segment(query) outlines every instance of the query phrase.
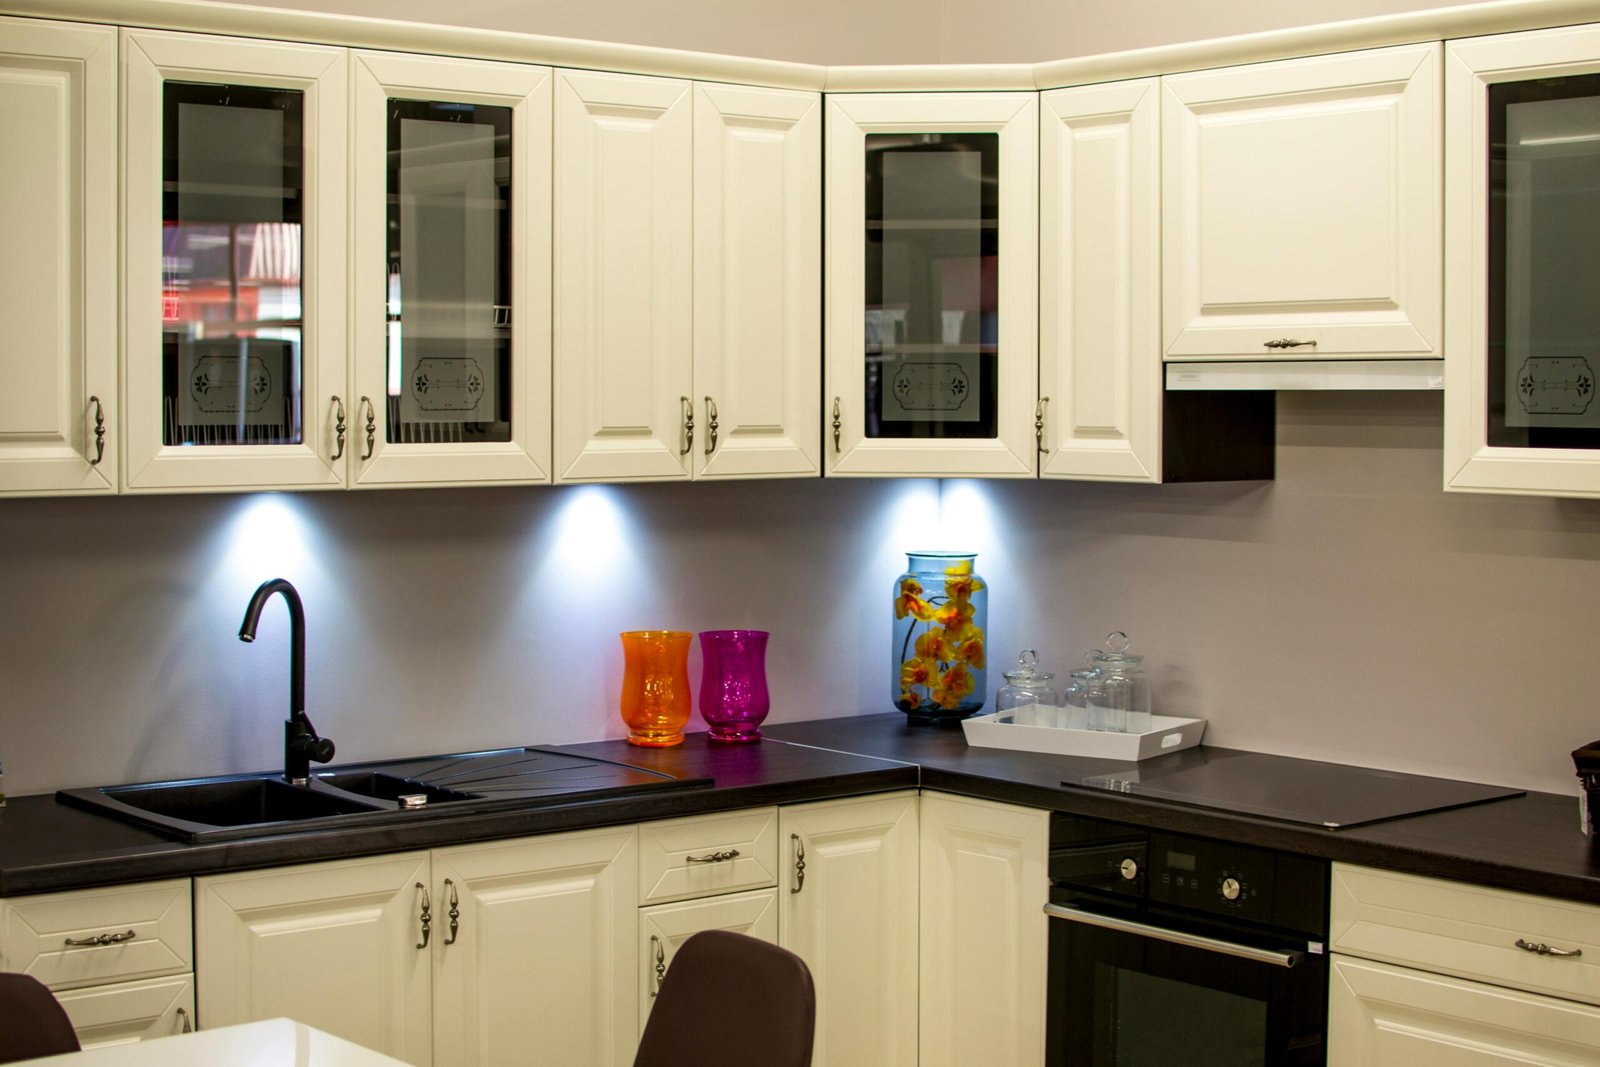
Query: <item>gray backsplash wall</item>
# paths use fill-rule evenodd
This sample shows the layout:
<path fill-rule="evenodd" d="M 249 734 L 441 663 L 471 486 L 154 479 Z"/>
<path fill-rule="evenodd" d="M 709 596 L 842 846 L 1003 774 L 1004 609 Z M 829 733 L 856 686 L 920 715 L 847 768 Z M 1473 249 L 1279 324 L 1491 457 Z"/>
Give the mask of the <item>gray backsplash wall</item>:
<path fill-rule="evenodd" d="M 889 711 L 888 592 L 909 548 L 971 546 L 991 587 L 990 696 L 1018 648 L 1031 644 L 1059 671 L 1113 628 L 1126 629 L 1149 659 L 1158 711 L 1209 718 L 1209 743 L 1575 793 L 1569 750 L 1600 736 L 1600 502 L 1442 493 L 1438 394 L 1282 394 L 1277 479 L 1269 483 L 1139 486 L 1044 482 L 823 481 L 0 501 L 0 754 L 13 795 L 77 785 L 276 767 L 287 700 L 287 616 L 269 604 L 254 646 L 235 639 L 246 598 L 259 581 L 282 574 L 302 590 L 309 624 L 309 713 L 347 761 L 525 743 L 559 743 L 622 735 L 616 708 L 622 672 L 620 629 L 766 627 L 775 721 Z"/>

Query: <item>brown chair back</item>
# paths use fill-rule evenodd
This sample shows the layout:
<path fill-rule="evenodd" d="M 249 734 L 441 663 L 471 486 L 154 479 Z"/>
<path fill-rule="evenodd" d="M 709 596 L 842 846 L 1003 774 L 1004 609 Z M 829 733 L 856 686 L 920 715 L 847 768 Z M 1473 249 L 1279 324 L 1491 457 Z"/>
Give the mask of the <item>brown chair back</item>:
<path fill-rule="evenodd" d="M 80 1050 L 80 1044 L 65 1011 L 47 987 L 31 976 L 12 973 L 0 973 L 0 1064 Z"/>
<path fill-rule="evenodd" d="M 679 947 L 663 980 L 640 1043 L 633 1067 L 809 1067 L 814 1042 L 815 996 L 811 973 L 800 957 L 776 945 L 738 933 L 715 930 L 693 934 Z"/>

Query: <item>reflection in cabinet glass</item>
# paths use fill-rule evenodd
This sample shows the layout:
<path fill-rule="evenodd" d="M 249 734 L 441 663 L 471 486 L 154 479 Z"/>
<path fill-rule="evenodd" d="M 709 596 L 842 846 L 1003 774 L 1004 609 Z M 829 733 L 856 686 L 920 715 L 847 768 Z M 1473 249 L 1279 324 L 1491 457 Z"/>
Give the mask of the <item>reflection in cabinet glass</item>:
<path fill-rule="evenodd" d="M 391 443 L 504 442 L 511 441 L 511 280 L 510 276 L 512 107 L 388 99 L 387 441 Z"/>
<path fill-rule="evenodd" d="M 1600 304 L 1593 299 L 1594 278 L 1600 274 L 1600 108 L 1600 73 L 1501 83 L 1488 87 L 1489 153 L 1488 445 L 1519 448 L 1600 448 L 1600 403 L 1596 403 L 1596 381 L 1600 374 Z"/>
<path fill-rule="evenodd" d="M 167 445 L 234 445 L 299 444 L 302 439 L 302 242 L 304 93 L 297 90 L 168 81 L 163 91 L 162 216 L 163 443 Z"/>
<path fill-rule="evenodd" d="M 930 134 L 866 134 L 865 139 L 865 435 L 870 438 L 993 438 L 997 436 L 997 393 L 998 133 Z"/>

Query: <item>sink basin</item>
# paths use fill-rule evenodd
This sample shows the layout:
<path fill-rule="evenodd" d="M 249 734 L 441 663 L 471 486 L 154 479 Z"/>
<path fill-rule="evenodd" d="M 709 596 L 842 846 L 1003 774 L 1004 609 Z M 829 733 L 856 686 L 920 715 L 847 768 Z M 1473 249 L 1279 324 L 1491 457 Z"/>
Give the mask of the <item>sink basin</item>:
<path fill-rule="evenodd" d="M 187 842 L 206 843 L 426 818 L 431 814 L 501 811 L 619 798 L 680 787 L 709 787 L 711 779 L 677 779 L 663 773 L 608 761 L 531 748 L 515 748 L 354 765 L 315 774 L 307 785 L 292 785 L 279 774 L 265 773 L 58 791 L 59 802 L 152 829 Z"/>

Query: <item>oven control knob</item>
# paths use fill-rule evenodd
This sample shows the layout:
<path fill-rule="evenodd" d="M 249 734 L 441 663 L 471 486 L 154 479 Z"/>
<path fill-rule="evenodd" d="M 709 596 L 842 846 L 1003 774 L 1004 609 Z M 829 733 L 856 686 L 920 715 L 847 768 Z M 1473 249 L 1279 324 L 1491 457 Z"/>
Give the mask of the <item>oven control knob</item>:
<path fill-rule="evenodd" d="M 1241 883 L 1236 878 L 1228 877 L 1223 880 L 1221 887 L 1222 896 L 1228 901 L 1236 901 L 1240 898 L 1242 891 Z"/>
<path fill-rule="evenodd" d="M 1122 879 L 1129 881 L 1135 880 L 1139 874 L 1139 865 L 1133 858 L 1126 858 L 1121 861 L 1119 868 Z"/>

